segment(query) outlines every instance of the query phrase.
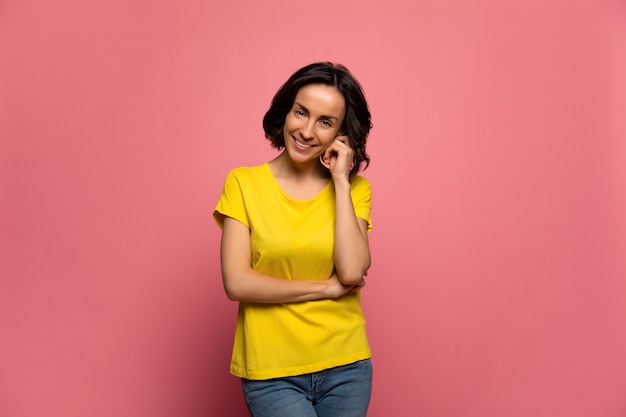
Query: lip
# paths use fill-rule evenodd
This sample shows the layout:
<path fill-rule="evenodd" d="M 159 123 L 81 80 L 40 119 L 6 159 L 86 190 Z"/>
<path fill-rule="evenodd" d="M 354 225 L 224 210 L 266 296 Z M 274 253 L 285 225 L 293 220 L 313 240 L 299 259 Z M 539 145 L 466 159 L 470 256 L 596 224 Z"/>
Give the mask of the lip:
<path fill-rule="evenodd" d="M 309 152 L 313 151 L 316 146 L 317 145 L 311 144 L 306 147 L 301 146 L 300 143 L 304 144 L 306 142 L 298 140 L 295 136 L 291 136 L 292 141 L 296 149 L 301 152 Z"/>

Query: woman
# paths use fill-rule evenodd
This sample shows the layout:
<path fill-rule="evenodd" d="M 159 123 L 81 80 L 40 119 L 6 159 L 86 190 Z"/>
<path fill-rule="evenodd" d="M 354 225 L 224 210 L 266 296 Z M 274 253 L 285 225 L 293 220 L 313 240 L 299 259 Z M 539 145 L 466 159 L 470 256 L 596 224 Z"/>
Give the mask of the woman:
<path fill-rule="evenodd" d="M 371 355 L 360 305 L 360 292 L 371 261 L 367 234 L 370 229 L 371 188 L 367 181 L 356 173 L 370 162 L 364 146 L 371 127 L 370 113 L 360 85 L 344 66 L 330 63 L 314 63 L 295 72 L 277 92 L 263 120 L 265 135 L 281 153 L 274 159 L 259 166 L 235 168 L 228 175 L 213 217 L 222 229 L 221 263 L 224 288 L 229 299 L 240 301 L 230 373 L 241 378 L 244 395 L 251 417 L 360 417 L 366 415 L 370 398 L 372 379 Z"/>

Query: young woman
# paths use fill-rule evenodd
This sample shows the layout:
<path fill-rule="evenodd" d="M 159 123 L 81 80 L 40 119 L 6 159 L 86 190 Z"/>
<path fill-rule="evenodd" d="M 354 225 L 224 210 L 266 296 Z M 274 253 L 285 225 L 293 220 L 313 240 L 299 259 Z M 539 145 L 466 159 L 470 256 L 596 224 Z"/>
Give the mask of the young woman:
<path fill-rule="evenodd" d="M 360 294 L 371 261 L 367 234 L 370 230 L 371 189 L 366 179 L 356 174 L 370 163 L 365 144 L 371 127 L 370 113 L 360 85 L 344 66 L 330 63 L 314 63 L 296 71 L 277 92 L 263 120 L 265 135 L 281 153 L 274 159 L 259 166 L 236 168 L 227 175 L 221 197 L 214 212 L 215 221 L 222 228 L 221 255 L 222 276 L 227 297 L 240 303 L 230 372 L 241 378 L 244 395 L 251 417 L 360 417 L 366 415 L 371 393 L 372 379 L 371 355 L 360 305 Z"/>

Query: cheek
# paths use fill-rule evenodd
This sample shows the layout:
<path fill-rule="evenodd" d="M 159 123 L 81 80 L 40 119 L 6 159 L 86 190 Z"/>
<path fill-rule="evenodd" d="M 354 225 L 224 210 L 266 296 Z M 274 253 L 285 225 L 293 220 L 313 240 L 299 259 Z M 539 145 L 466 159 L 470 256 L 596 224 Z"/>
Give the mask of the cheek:
<path fill-rule="evenodd" d="M 320 135 L 320 140 L 323 144 L 325 146 L 330 146 L 330 145 L 334 140 L 336 136 L 336 132 L 332 131 L 333 132 L 325 132 Z"/>
<path fill-rule="evenodd" d="M 297 126 L 297 121 L 294 117 L 289 114 L 288 114 L 285 119 L 284 125 L 283 128 L 284 132 L 286 132 L 295 129 Z"/>

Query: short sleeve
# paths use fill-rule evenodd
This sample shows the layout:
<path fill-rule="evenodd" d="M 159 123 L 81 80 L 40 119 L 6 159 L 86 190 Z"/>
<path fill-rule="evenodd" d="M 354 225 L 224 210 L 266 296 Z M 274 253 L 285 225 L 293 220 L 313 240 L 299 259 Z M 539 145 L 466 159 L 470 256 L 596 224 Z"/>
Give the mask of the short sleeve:
<path fill-rule="evenodd" d="M 250 226 L 248 216 L 246 210 L 244 197 L 241 182 L 237 175 L 237 168 L 228 174 L 225 180 L 223 190 L 220 198 L 213 213 L 213 217 L 218 227 L 222 228 L 224 219 L 225 216 L 230 217 L 244 224 L 249 228 Z"/>
<path fill-rule="evenodd" d="M 356 216 L 367 221 L 367 230 L 372 231 L 371 209 L 372 205 L 371 192 L 371 184 L 363 177 L 357 176 L 352 180 L 351 193 Z"/>

